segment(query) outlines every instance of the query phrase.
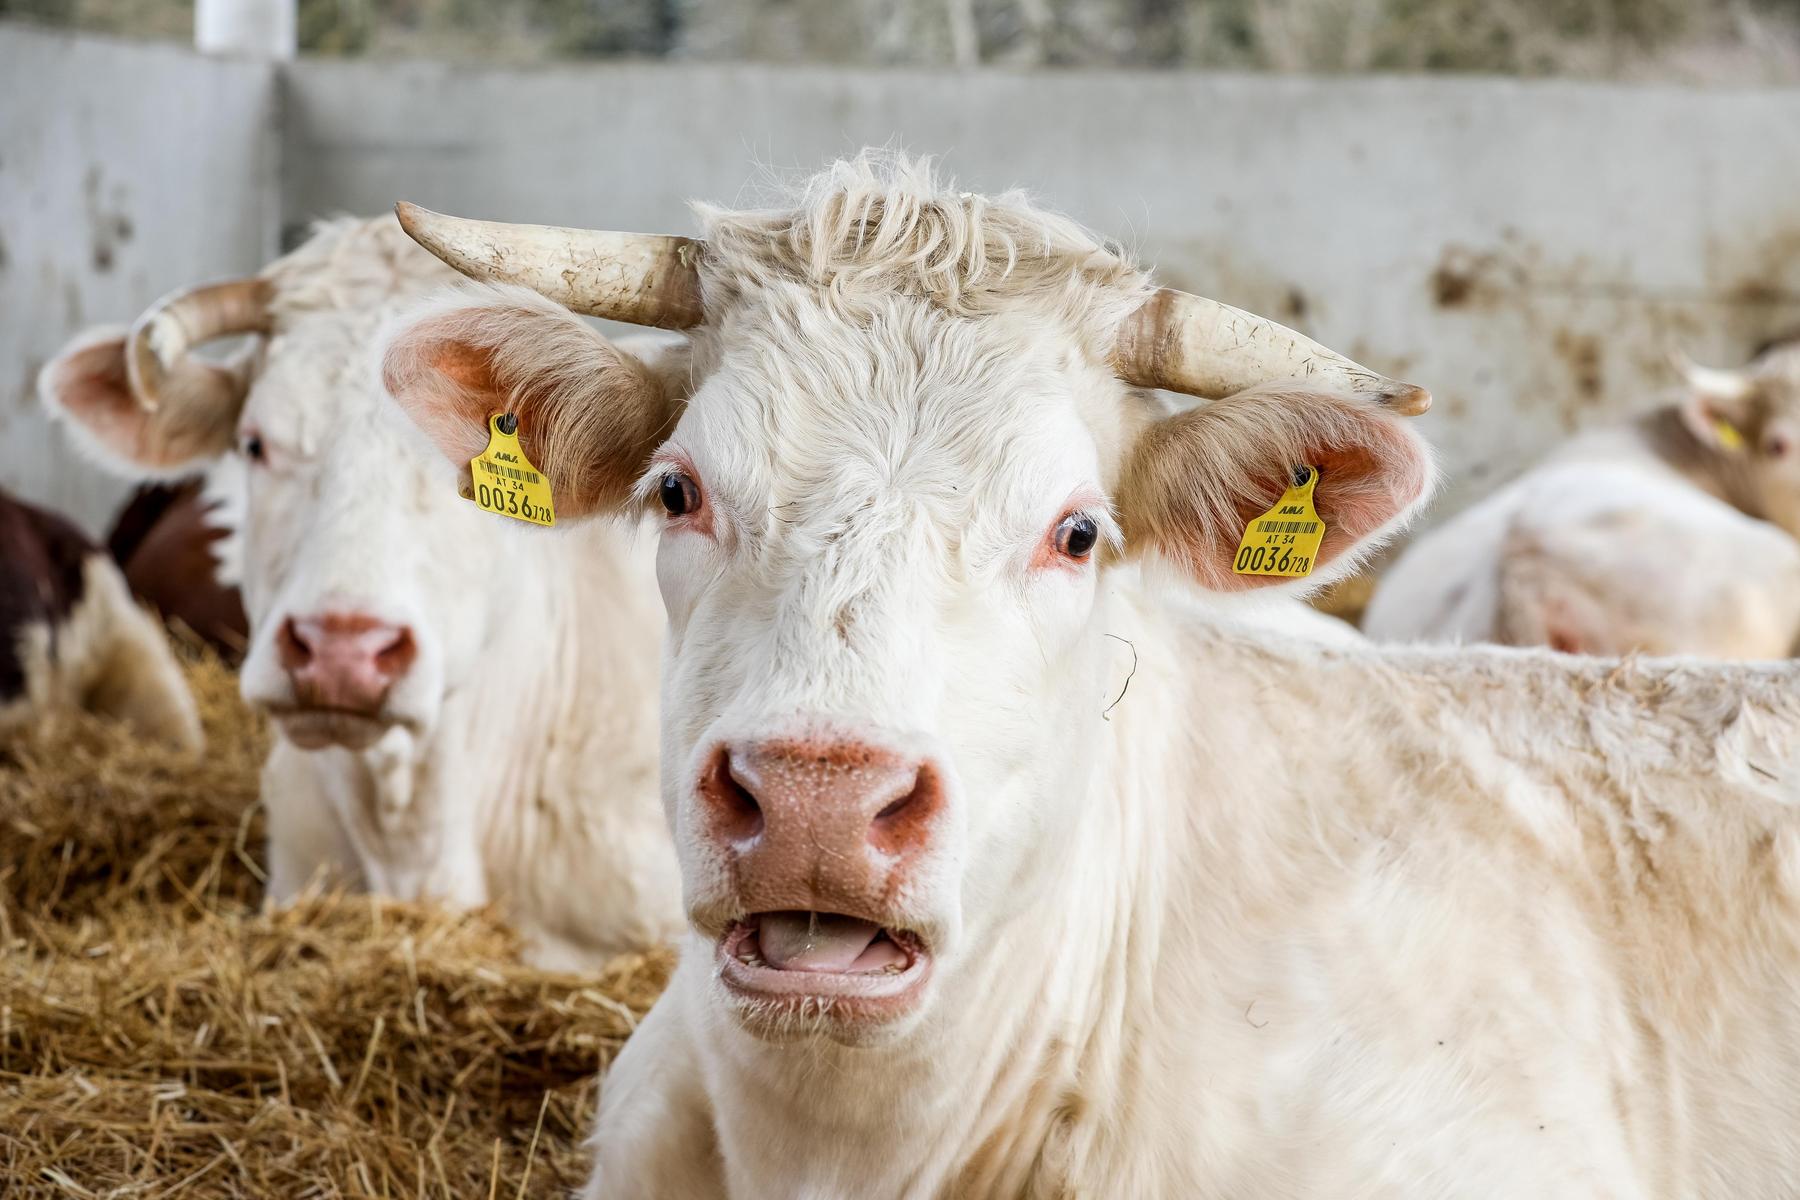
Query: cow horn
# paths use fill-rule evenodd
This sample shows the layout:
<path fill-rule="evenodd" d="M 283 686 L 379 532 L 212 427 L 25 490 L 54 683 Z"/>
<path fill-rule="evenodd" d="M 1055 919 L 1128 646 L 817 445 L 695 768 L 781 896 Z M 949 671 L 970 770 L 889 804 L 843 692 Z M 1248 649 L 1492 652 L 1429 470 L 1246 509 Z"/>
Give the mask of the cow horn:
<path fill-rule="evenodd" d="M 395 207 L 401 226 L 416 242 L 461 273 L 475 279 L 522 285 L 578 313 L 639 325 L 686 330 L 704 319 L 697 263 L 703 244 L 689 238 L 481 221 L 451 217 L 403 201 Z"/>
<path fill-rule="evenodd" d="M 1754 385 L 1753 380 L 1744 372 L 1706 366 L 1698 364 L 1679 351 L 1668 351 L 1670 363 L 1695 393 L 1724 401 L 1740 400 L 1749 394 Z"/>
<path fill-rule="evenodd" d="M 1291 380 L 1334 386 L 1371 398 L 1398 415 L 1415 416 L 1428 410 L 1432 398 L 1425 388 L 1388 379 L 1275 322 L 1209 299 L 1170 289 L 1160 289 L 1121 325 L 1114 344 L 1113 366 L 1123 380 L 1139 386 L 1162 388 L 1203 398 L 1218 399 L 1264 382 Z"/>
<path fill-rule="evenodd" d="M 140 404 L 154 412 L 175 388 L 242 392 L 243 383 L 234 372 L 190 358 L 192 348 L 222 336 L 269 332 L 272 285 L 265 279 L 247 278 L 177 290 L 150 307 L 133 323 L 127 338 L 126 368 L 130 384 Z"/>

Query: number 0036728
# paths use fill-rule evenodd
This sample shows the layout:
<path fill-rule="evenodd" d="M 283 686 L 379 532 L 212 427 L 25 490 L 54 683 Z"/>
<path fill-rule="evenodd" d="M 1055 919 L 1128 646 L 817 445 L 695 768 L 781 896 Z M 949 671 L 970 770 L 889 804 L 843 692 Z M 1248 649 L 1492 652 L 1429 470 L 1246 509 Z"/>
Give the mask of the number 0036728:
<path fill-rule="evenodd" d="M 1256 573 L 1263 572 L 1304 574 L 1311 569 L 1311 555 L 1295 555 L 1292 547 L 1259 546 L 1241 546 L 1234 563 L 1234 571 L 1241 573 Z"/>

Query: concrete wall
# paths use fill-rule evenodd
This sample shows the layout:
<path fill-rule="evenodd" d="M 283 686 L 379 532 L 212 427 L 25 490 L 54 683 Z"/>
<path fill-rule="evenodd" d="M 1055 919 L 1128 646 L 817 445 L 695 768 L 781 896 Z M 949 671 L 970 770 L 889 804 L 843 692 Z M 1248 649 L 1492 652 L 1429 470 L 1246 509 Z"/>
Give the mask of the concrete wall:
<path fill-rule="evenodd" d="M 180 48 L 121 43 L 0 26 L 0 488 L 55 506 L 98 533 L 126 488 L 74 458 L 62 434 L 47 427 L 35 399 L 32 382 L 38 369 L 71 335 L 97 323 L 125 323 L 165 291 L 200 280 L 255 270 L 273 249 L 277 227 L 275 78 L 267 65 L 206 59 Z"/>
<path fill-rule="evenodd" d="M 939 154 L 972 189 L 1021 183 L 1103 232 L 1132 241 L 1167 281 L 1281 318 L 1378 367 L 1431 386 L 1441 399 L 1427 425 L 1463 495 L 1484 487 L 1575 427 L 1643 405 L 1665 381 L 1664 343 L 1728 364 L 1800 316 L 1800 93 L 1403 78 L 1313 80 L 1246 76 L 885 72 L 704 66 L 620 66 L 522 72 L 301 62 L 290 72 L 285 193 L 289 218 L 343 208 L 371 212 L 401 197 L 470 216 L 690 232 L 686 197 L 731 201 L 764 176 L 758 163 L 787 171 L 872 142 Z"/>
<path fill-rule="evenodd" d="M 0 447 L 5 485 L 95 514 L 110 493 L 70 473 L 24 405 L 25 380 L 66 334 L 91 321 L 127 319 L 167 287 L 255 267 L 276 234 L 333 211 L 377 212 L 401 196 L 450 211 L 509 219 L 689 232 L 686 199 L 749 200 L 760 183 L 872 142 L 941 155 L 968 188 L 1023 184 L 1094 227 L 1136 245 L 1167 281 L 1276 316 L 1378 367 L 1431 386 L 1441 400 L 1425 424 L 1456 480 L 1450 504 L 1484 488 L 1572 429 L 1644 405 L 1665 382 L 1664 344 L 1722 363 L 1739 362 L 1756 342 L 1800 324 L 1800 93 L 1403 78 L 1322 79 L 1176 74 L 1023 74 L 637 65 L 489 71 L 449 65 L 305 61 L 277 68 L 0 28 Z"/>

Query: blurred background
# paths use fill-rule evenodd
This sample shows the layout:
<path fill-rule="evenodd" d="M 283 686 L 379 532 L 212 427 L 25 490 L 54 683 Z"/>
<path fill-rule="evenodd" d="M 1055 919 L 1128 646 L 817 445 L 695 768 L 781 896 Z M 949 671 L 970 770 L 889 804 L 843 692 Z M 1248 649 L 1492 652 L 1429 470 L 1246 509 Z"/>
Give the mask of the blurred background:
<path fill-rule="evenodd" d="M 300 54 L 339 57 L 421 57 L 514 64 L 627 57 L 877 66 L 1192 68 L 1288 72 L 1430 71 L 1708 82 L 1794 82 L 1800 70 L 1800 1 L 1786 0 L 298 0 L 294 36 Z M 0 16 L 125 37 L 186 42 L 193 32 L 193 0 L 0 0 Z"/>
<path fill-rule="evenodd" d="M 936 155 L 970 189 L 1020 185 L 1134 249 L 1170 283 L 1272 315 L 1377 368 L 1429 385 L 1440 400 L 1426 427 L 1453 475 L 1439 514 L 1453 511 L 1575 429 L 1649 407 L 1669 382 L 1668 349 L 1731 366 L 1800 322 L 1800 0 L 271 0 L 49 0 L 0 0 L 0 471 L 7 487 L 100 529 L 126 489 L 75 460 L 38 414 L 31 379 L 67 337 L 98 323 L 125 323 L 169 288 L 254 271 L 324 214 L 383 212 L 399 197 L 479 217 L 690 232 L 689 198 L 730 202 L 870 142 Z"/>

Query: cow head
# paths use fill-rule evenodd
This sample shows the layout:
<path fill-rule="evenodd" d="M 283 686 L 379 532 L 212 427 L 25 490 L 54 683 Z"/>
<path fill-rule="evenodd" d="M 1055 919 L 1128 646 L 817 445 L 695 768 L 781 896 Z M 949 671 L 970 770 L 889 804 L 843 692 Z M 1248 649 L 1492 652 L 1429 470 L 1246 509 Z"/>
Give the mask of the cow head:
<path fill-rule="evenodd" d="M 224 509 L 253 636 L 241 680 L 246 699 L 270 711 L 282 731 L 302 748 L 365 747 L 396 728 L 418 734 L 431 729 L 447 687 L 473 679 L 489 626 L 507 619 L 505 592 L 484 581 L 505 577 L 517 540 L 495 535 L 496 521 L 457 497 L 455 476 L 383 398 L 372 345 L 390 310 L 457 278 L 384 220 L 334 222 L 255 279 L 193 289 L 157 304 L 128 331 L 98 331 L 79 339 L 43 371 L 40 392 L 102 463 L 131 478 L 210 469 L 213 488 L 231 492 Z M 244 333 L 255 338 L 249 349 L 223 364 L 192 353 L 201 342 Z"/>
<path fill-rule="evenodd" d="M 1194 297 L 1154 291 L 1139 271 L 1074 226 L 1011 195 L 990 199 L 938 188 L 921 168 L 862 160 L 837 168 L 788 211 L 706 212 L 706 244 L 478 224 L 405 210 L 414 236 L 469 273 L 519 282 L 587 312 L 693 326 L 694 376 L 682 399 L 659 394 L 629 358 L 559 306 L 515 286 L 496 286 L 486 301 L 442 305 L 398 333 L 385 358 L 388 388 L 454 460 L 464 458 L 502 398 L 527 408 L 528 454 L 574 485 L 559 512 L 645 506 L 664 515 L 658 572 L 669 619 L 663 695 L 663 788 L 681 859 L 690 924 L 716 958 L 715 1000 L 761 1037 L 822 1035 L 847 1043 L 906 1037 L 956 979 L 977 979 L 1011 922 L 1025 921 L 1064 880 L 1055 869 L 1102 757 L 1109 574 L 1154 553 L 1218 592 L 1280 583 L 1230 571 L 1244 523 L 1273 504 L 1300 463 L 1323 468 L 1316 501 L 1331 530 L 1312 584 L 1327 581 L 1422 498 L 1432 474 L 1425 448 L 1395 415 L 1429 401 L 1263 320 Z M 1171 416 L 1139 385 L 1168 385 L 1224 399 Z M 653 291 L 678 301 L 645 313 Z"/>
<path fill-rule="evenodd" d="M 1713 454 L 1713 462 L 1727 497 L 1742 510 L 1775 523 L 1800 538 L 1800 339 L 1774 343 L 1742 369 L 1723 369 L 1700 366 L 1680 357 L 1675 361 L 1687 387 L 1679 411 L 1690 434 Z"/>

